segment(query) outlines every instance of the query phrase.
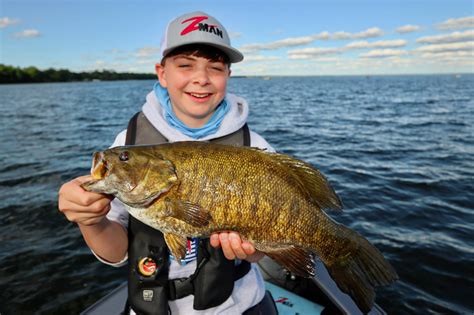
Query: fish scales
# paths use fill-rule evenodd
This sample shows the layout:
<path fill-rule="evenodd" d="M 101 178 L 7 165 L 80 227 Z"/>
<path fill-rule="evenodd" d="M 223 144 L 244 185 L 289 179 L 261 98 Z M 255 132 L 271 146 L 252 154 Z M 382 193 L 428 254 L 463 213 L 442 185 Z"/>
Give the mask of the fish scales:
<path fill-rule="evenodd" d="M 265 152 L 261 150 L 199 142 L 181 142 L 177 143 L 151 146 L 117 147 L 94 155 L 92 170 L 93 180 L 83 185 L 86 190 L 112 194 L 126 204 L 131 215 L 164 233 L 166 242 L 178 260 L 183 254 L 183 237 L 206 237 L 217 231 L 237 231 L 257 248 L 297 275 L 314 276 L 313 254 L 318 255 L 341 290 L 349 294 L 363 311 L 369 311 L 374 303 L 374 287 L 388 284 L 397 279 L 396 273 L 379 251 L 358 233 L 336 222 L 324 213 L 323 209 L 341 209 L 341 202 L 323 175 L 309 164 L 282 154 Z M 125 153 L 126 158 L 120 158 Z"/>
<path fill-rule="evenodd" d="M 251 240 L 258 242 L 270 241 L 274 239 L 284 240 L 292 232 L 301 236 L 298 245 L 306 245 L 304 241 L 310 239 L 311 226 L 317 226 L 317 216 L 304 216 L 309 208 L 308 204 L 297 198 L 285 198 L 285 196 L 298 196 L 288 191 L 296 189 L 291 184 L 291 179 L 286 168 L 271 162 L 267 163 L 256 161 L 256 156 L 249 154 L 230 154 L 220 151 L 213 152 L 211 150 L 204 156 L 190 156 L 185 160 L 193 163 L 176 164 L 177 170 L 182 169 L 183 176 L 177 176 L 181 178 L 179 193 L 186 197 L 189 201 L 200 204 L 203 208 L 212 209 L 213 220 L 209 226 L 210 230 L 230 229 L 238 227 L 246 232 L 244 236 Z M 196 178 L 206 178 L 208 177 L 219 177 L 219 181 L 206 181 L 204 188 L 196 186 Z M 294 221 L 299 218 L 305 220 L 306 233 L 300 229 L 294 231 L 297 226 Z M 187 168 L 187 164 L 202 165 L 197 173 L 192 172 L 197 168 Z M 270 234 L 261 232 L 271 225 L 278 227 L 272 230 Z M 236 182 L 237 175 L 243 176 L 245 180 Z M 240 168 L 229 168 L 228 165 L 236 165 Z M 242 192 L 243 198 L 234 192 Z M 257 194 L 256 186 L 260 187 Z M 254 196 L 253 200 L 247 197 Z M 261 202 L 255 203 L 255 199 Z M 215 192 L 220 192 L 216 196 Z"/>

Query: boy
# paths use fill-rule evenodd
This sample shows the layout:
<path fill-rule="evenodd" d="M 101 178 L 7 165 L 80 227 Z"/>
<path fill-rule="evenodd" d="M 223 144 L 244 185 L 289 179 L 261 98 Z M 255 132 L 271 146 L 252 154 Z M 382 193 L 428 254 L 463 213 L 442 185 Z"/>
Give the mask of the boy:
<path fill-rule="evenodd" d="M 158 243 L 150 244 L 163 237 L 152 234 L 148 238 L 141 236 L 147 228 L 128 215 L 123 205 L 109 196 L 86 192 L 79 185 L 88 180 L 90 176 L 81 176 L 63 185 L 59 192 L 59 209 L 71 221 L 77 223 L 87 244 L 100 261 L 113 266 L 122 266 L 128 261 L 131 266 L 129 278 L 129 305 L 138 313 L 160 313 L 164 303 L 172 314 L 253 314 L 264 313 L 262 302 L 265 292 L 262 276 L 255 264 L 250 265 L 244 261 L 256 262 L 264 256 L 249 243 L 242 240 L 237 232 L 214 233 L 208 241 L 194 239 L 188 243 L 188 251 L 182 265 L 158 253 L 160 248 Z M 244 56 L 231 45 L 225 28 L 214 18 L 203 12 L 194 12 L 177 17 L 168 24 L 161 45 L 161 62 L 155 66 L 159 82 L 148 95 L 141 114 L 133 119 L 143 119 L 143 123 L 130 124 L 128 129 L 139 128 L 133 132 L 125 130 L 117 136 L 112 146 L 169 141 L 225 141 L 226 137 L 238 137 L 246 132 L 250 139 L 250 145 L 273 151 L 267 142 L 255 132 L 245 131 L 248 112 L 246 100 L 226 92 L 227 82 L 230 75 L 230 63 L 242 61 Z M 193 283 L 185 289 L 176 288 L 183 283 L 188 283 L 191 278 Z M 137 136 L 131 140 L 131 134 L 143 133 L 146 141 Z M 160 269 L 160 261 L 164 271 L 147 274 L 151 270 Z M 205 279 L 206 274 L 215 275 L 216 280 Z M 229 273 L 239 274 L 228 280 L 224 280 Z M 148 245 L 138 248 L 144 242 Z"/>

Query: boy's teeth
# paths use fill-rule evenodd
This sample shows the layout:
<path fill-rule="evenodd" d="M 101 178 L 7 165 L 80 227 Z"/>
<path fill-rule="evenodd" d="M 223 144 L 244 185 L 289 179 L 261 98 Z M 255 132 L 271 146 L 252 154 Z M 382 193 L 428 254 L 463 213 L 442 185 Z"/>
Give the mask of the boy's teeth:
<path fill-rule="evenodd" d="M 200 94 L 190 93 L 193 97 L 202 98 L 206 97 L 210 94 Z"/>

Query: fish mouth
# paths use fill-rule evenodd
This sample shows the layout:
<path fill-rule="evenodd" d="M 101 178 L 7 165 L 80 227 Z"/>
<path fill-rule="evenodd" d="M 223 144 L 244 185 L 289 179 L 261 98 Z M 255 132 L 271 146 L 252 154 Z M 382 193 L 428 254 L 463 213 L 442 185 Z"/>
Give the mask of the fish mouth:
<path fill-rule="evenodd" d="M 94 180 L 100 180 L 106 177 L 109 170 L 108 171 L 107 163 L 102 152 L 95 152 L 93 156 L 93 161 L 91 169 L 91 175 Z"/>
<path fill-rule="evenodd" d="M 93 155 L 93 160 L 91 170 L 91 175 L 92 179 L 88 181 L 81 184 L 81 187 L 86 191 L 98 193 L 107 193 L 107 190 L 105 186 L 105 179 L 108 175 L 109 169 L 105 158 L 103 152 L 95 152 Z"/>

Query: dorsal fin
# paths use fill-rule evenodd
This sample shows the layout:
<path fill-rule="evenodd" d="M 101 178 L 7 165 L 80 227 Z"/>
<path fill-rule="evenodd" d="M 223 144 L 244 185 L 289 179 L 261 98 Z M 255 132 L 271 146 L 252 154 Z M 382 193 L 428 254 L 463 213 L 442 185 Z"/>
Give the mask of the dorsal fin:
<path fill-rule="evenodd" d="M 330 185 L 325 176 L 318 170 L 308 163 L 291 157 L 287 155 L 279 153 L 266 152 L 264 153 L 269 155 L 280 164 L 287 167 L 294 177 L 295 181 L 301 190 L 301 191 L 305 193 L 308 199 L 322 209 L 327 210 L 331 210 L 342 211 L 343 206 L 341 201 L 334 190 Z"/>

